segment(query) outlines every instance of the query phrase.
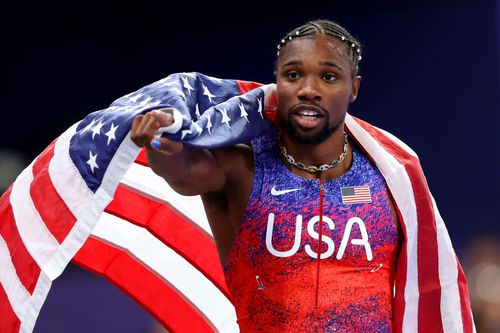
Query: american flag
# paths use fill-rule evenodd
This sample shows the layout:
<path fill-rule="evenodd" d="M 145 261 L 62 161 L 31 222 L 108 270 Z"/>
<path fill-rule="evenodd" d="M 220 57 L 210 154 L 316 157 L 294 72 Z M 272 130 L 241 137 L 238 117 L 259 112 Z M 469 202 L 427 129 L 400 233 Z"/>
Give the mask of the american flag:
<path fill-rule="evenodd" d="M 182 112 L 182 129 L 169 137 L 194 146 L 211 147 L 247 141 L 270 128 L 270 122 L 263 118 L 266 86 L 246 81 L 217 79 L 198 73 L 181 73 L 172 75 L 116 100 L 106 109 L 94 112 L 72 126 L 49 145 L 18 177 L 0 199 L 0 332 L 31 332 L 53 280 L 58 277 L 71 260 L 96 273 L 105 276 L 141 304 L 172 332 L 237 332 L 235 313 L 224 280 L 213 239 L 199 197 L 180 197 L 150 170 L 144 155 L 129 137 L 132 120 L 136 115 L 158 108 L 174 108 Z"/>
<path fill-rule="evenodd" d="M 345 205 L 346 204 L 371 203 L 371 194 L 370 189 L 368 185 L 361 186 L 357 186 L 341 187 L 341 191 L 342 201 Z"/>
<path fill-rule="evenodd" d="M 274 86 L 245 81 L 216 79 L 199 73 L 181 73 L 172 75 L 116 100 L 109 108 L 92 113 L 60 135 L 22 172 L 0 199 L 0 332 L 31 332 L 51 285 L 71 260 L 97 274 L 105 277 L 139 303 L 171 332 L 238 332 L 235 313 L 222 273 L 213 239 L 199 197 L 183 197 L 171 190 L 165 182 L 154 175 L 148 165 L 144 154 L 129 138 L 131 123 L 136 115 L 153 109 L 166 107 L 178 109 L 183 116 L 181 129 L 167 136 L 197 147 L 218 147 L 256 139 L 272 128 L 271 116 L 275 105 Z M 347 114 L 346 129 L 381 171 L 395 200 L 404 236 L 395 278 L 394 332 L 474 332 L 474 328 L 465 277 L 454 251 L 446 228 L 428 188 L 416 155 L 403 143 L 388 133 Z"/>

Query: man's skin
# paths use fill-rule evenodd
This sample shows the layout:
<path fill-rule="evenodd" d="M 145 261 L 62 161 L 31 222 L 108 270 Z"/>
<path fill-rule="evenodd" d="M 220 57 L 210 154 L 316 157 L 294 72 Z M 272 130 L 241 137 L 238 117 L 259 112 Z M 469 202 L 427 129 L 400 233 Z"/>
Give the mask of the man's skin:
<path fill-rule="evenodd" d="M 348 45 L 335 37 L 323 34 L 316 34 L 312 36 L 292 39 L 282 48 L 276 66 L 277 112 L 281 121 L 280 140 L 290 155 L 307 166 L 327 164 L 339 158 L 344 146 L 344 119 L 350 103 L 356 99 L 360 85 L 361 77 L 357 76 L 347 51 Z M 156 110 L 136 117 L 133 123 L 131 136 L 133 141 L 140 147 L 146 147 L 148 160 L 154 172 L 165 179 L 176 192 L 185 195 L 200 195 L 208 218 L 217 247 L 221 263 L 223 266 L 234 243 L 251 191 L 254 175 L 252 150 L 247 144 L 211 150 L 194 148 L 164 138 L 154 137 L 158 128 L 172 124 L 173 118 L 170 113 Z M 349 146 L 345 159 L 337 166 L 321 173 L 312 173 L 296 168 L 282 158 L 284 164 L 292 173 L 305 178 L 320 178 L 328 179 L 337 178 L 349 170 L 352 162 L 352 151 Z M 161 145 L 157 148 L 152 148 L 152 139 L 159 140 Z"/>

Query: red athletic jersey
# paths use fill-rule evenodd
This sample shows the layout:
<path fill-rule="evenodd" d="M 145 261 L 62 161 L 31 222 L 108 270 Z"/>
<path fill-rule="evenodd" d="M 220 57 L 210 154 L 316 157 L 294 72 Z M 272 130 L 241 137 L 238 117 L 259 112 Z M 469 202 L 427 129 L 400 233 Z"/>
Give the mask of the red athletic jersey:
<path fill-rule="evenodd" d="M 320 180 L 301 178 L 287 170 L 280 160 L 275 146 L 265 148 L 255 147 L 255 177 L 252 191 L 237 239 L 224 268 L 227 284 L 233 297 L 241 332 L 392 332 L 392 307 L 395 259 L 397 249 L 398 229 L 391 211 L 386 184 L 380 173 L 357 148 L 353 145 L 353 164 L 350 170 L 340 178 L 325 181 L 323 194 L 320 194 Z M 319 230 L 320 220 L 323 229 L 320 242 Z M 320 206 L 324 209 L 321 215 Z"/>

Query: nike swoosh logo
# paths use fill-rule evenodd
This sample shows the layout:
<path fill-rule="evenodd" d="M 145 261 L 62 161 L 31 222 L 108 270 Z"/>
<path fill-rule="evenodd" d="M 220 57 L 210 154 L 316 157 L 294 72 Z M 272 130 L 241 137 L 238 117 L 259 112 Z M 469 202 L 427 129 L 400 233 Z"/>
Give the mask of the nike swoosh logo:
<path fill-rule="evenodd" d="M 299 190 L 300 190 L 300 188 L 288 189 L 281 190 L 277 190 L 275 186 L 273 186 L 271 190 L 271 195 L 275 196 L 279 196 L 288 193 L 293 192 Z"/>

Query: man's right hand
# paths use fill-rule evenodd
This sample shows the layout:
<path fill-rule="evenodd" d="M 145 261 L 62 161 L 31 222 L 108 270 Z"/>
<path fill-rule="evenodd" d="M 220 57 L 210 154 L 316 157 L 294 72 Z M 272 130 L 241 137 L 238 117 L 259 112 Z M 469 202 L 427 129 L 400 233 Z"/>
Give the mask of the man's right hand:
<path fill-rule="evenodd" d="M 167 110 L 152 110 L 143 115 L 137 115 L 132 124 L 131 135 L 132 140 L 138 147 L 144 147 L 169 155 L 178 153 L 183 150 L 183 144 L 179 142 L 174 141 L 164 138 L 157 134 L 158 128 L 165 127 L 172 125 L 174 121 L 174 118 L 171 110 L 165 109 Z"/>

